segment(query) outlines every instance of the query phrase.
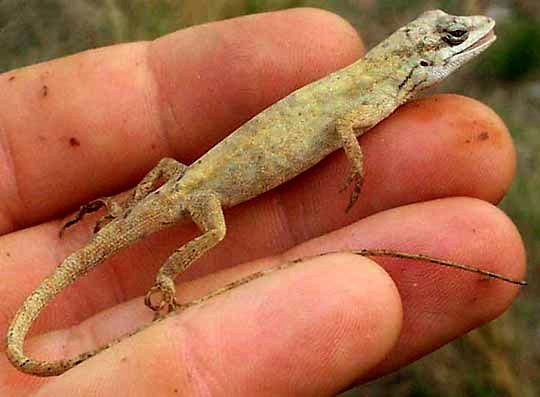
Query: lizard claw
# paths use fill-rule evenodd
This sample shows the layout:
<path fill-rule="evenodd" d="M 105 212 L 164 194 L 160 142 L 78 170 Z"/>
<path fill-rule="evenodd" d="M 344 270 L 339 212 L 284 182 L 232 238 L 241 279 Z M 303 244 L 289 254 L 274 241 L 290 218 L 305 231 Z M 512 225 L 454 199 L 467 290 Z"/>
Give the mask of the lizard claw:
<path fill-rule="evenodd" d="M 345 212 L 349 212 L 357 200 L 361 191 L 363 183 L 363 176 L 358 172 L 354 171 L 349 174 L 346 180 L 344 185 L 340 191 L 340 193 L 344 192 L 352 183 L 354 183 L 353 190 L 351 194 L 350 200 Z"/>
<path fill-rule="evenodd" d="M 64 233 L 66 229 L 82 220 L 85 215 L 99 210 L 103 206 L 107 204 L 101 199 L 97 199 L 81 206 L 79 210 L 72 220 L 65 223 L 60 230 L 59 235 L 60 238 L 63 238 Z"/>
<path fill-rule="evenodd" d="M 121 206 L 108 197 L 102 197 L 81 206 L 73 219 L 65 223 L 60 230 L 59 235 L 62 239 L 66 229 L 82 220 L 85 215 L 97 211 L 103 207 L 105 207 L 107 214 L 97 221 L 94 228 L 94 233 L 96 233 L 109 221 L 115 218 L 121 214 L 122 210 Z"/>
<path fill-rule="evenodd" d="M 145 305 L 152 310 L 156 312 L 158 312 L 162 311 L 166 304 L 165 300 L 161 298 L 159 302 L 156 306 L 152 301 L 152 296 L 158 292 L 162 292 L 161 291 L 158 285 L 155 285 L 148 290 L 145 296 L 144 301 Z"/>
<path fill-rule="evenodd" d="M 145 305 L 149 308 L 156 313 L 156 318 L 161 317 L 161 313 L 165 308 L 168 313 L 174 312 L 181 305 L 177 303 L 174 289 L 172 291 L 160 284 L 156 284 L 148 290 L 145 296 L 144 301 Z M 160 293 L 161 297 L 158 303 L 156 304 L 152 302 L 152 298 L 156 293 Z"/>
<path fill-rule="evenodd" d="M 353 173 L 350 173 L 345 180 L 344 184 L 342 186 L 339 191 L 339 193 L 342 193 L 347 190 L 351 183 L 352 183 L 353 179 Z"/>

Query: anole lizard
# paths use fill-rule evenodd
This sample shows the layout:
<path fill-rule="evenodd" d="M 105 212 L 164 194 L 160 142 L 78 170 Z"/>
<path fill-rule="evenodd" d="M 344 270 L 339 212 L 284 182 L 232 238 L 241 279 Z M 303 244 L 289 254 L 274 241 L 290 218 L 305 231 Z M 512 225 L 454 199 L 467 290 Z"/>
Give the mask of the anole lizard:
<path fill-rule="evenodd" d="M 7 333 L 7 355 L 11 363 L 21 371 L 40 376 L 58 375 L 118 341 L 114 341 L 103 347 L 71 358 L 54 361 L 39 361 L 24 355 L 23 344 L 28 330 L 43 308 L 62 290 L 111 255 L 152 233 L 190 218 L 203 233 L 179 248 L 169 257 L 158 272 L 155 285 L 146 293 L 145 304 L 156 312 L 156 319 L 163 319 L 163 309 L 171 314 L 277 269 L 262 271 L 230 284 L 196 301 L 181 305 L 176 302 L 174 279 L 197 259 L 223 239 L 226 233 L 223 210 L 259 195 L 291 179 L 317 163 L 333 151 L 342 147 L 353 168 L 346 184 L 354 187 L 346 210 L 353 206 L 361 189 L 364 171 L 361 149 L 357 138 L 387 117 L 399 106 L 412 98 L 420 91 L 441 81 L 463 64 L 483 51 L 495 40 L 493 19 L 483 16 L 451 16 L 439 10 L 427 12 L 394 33 L 353 64 L 295 91 L 254 117 L 188 167 L 170 158 L 165 158 L 136 186 L 127 200 L 117 203 L 108 198 L 100 199 L 83 206 L 74 221 L 69 222 L 64 228 L 76 222 L 85 214 L 105 206 L 109 213 L 97 223 L 95 234 L 87 245 L 70 255 L 31 293 L 14 316 Z M 383 250 L 361 250 L 355 252 L 362 255 L 386 255 L 425 260 L 473 271 L 519 284 L 523 282 L 455 263 L 428 257 Z M 152 303 L 152 296 L 158 292 L 162 295 L 159 304 Z"/>

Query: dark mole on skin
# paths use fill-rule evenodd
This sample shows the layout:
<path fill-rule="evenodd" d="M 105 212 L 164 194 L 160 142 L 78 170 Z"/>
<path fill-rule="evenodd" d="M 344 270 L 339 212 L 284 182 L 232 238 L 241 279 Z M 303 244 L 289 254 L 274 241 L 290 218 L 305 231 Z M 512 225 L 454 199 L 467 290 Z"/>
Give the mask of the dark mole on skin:
<path fill-rule="evenodd" d="M 489 133 L 485 131 L 482 132 L 478 135 L 478 139 L 483 141 L 489 139 Z"/>
<path fill-rule="evenodd" d="M 48 87 L 47 85 L 43 85 L 42 89 L 41 90 L 42 96 L 45 97 L 48 95 Z"/>
<path fill-rule="evenodd" d="M 73 137 L 72 136 L 69 140 L 69 142 L 70 146 L 74 147 L 78 147 L 80 146 L 80 142 L 77 138 Z"/>

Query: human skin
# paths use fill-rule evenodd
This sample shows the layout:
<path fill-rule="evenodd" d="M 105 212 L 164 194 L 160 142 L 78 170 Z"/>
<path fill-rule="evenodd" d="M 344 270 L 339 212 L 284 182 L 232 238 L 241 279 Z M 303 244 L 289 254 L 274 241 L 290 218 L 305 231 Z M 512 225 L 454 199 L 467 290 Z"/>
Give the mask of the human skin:
<path fill-rule="evenodd" d="M 364 48 L 349 24 L 323 11 L 300 9 L 240 18 L 184 30 L 151 42 L 114 46 L 0 75 L 1 182 L 0 253 L 4 253 L 0 279 L 11 281 L 0 285 L 0 320 L 4 328 L 22 300 L 60 261 L 88 238 L 92 221 L 69 230 L 64 241 L 57 238 L 62 215 L 94 197 L 118 193 L 136 183 L 161 157 L 170 156 L 189 164 L 244 121 L 293 90 L 355 60 Z M 4 358 L 0 359 L 0 393 L 55 395 L 71 392 L 100 395 L 164 393 L 239 395 L 333 395 L 347 386 L 395 370 L 502 313 L 518 292 L 516 286 L 429 264 L 376 259 L 387 271 L 370 260 L 344 253 L 310 260 L 258 280 L 161 323 L 70 370 L 61 377 L 40 379 L 19 374 Z M 524 272 L 524 252 L 518 232 L 505 215 L 491 204 L 500 201 L 514 174 L 515 157 L 509 133 L 495 113 L 474 100 L 451 95 L 440 95 L 408 104 L 360 139 L 366 158 L 366 179 L 360 199 L 350 213 L 344 213 L 349 195 L 337 193 L 350 168 L 340 150 L 297 179 L 227 212 L 228 236 L 179 280 L 180 301 L 189 300 L 243 275 L 296 257 L 348 248 L 388 248 L 456 260 L 517 278 Z M 151 318 L 140 297 L 152 283 L 158 265 L 176 247 L 196 233 L 193 226 L 183 225 L 160 233 L 113 258 L 62 294 L 40 318 L 26 349 L 39 357 L 58 357 L 92 349 Z"/>

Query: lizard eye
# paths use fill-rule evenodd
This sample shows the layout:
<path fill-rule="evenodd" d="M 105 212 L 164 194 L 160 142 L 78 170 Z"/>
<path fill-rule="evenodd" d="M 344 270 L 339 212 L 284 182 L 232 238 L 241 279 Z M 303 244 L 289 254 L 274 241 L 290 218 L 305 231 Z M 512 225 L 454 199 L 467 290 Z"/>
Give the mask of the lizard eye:
<path fill-rule="evenodd" d="M 462 43 L 467 40 L 469 32 L 462 26 L 452 26 L 445 30 L 442 36 L 442 40 L 446 42 L 451 45 L 457 45 Z"/>
<path fill-rule="evenodd" d="M 461 37 L 467 33 L 465 30 L 460 30 L 458 29 L 456 30 L 448 32 L 453 36 L 457 38 Z"/>
<path fill-rule="evenodd" d="M 422 67 L 427 67 L 432 65 L 432 63 L 426 60 L 420 60 L 419 65 Z"/>

